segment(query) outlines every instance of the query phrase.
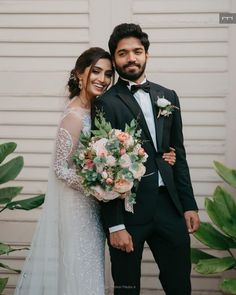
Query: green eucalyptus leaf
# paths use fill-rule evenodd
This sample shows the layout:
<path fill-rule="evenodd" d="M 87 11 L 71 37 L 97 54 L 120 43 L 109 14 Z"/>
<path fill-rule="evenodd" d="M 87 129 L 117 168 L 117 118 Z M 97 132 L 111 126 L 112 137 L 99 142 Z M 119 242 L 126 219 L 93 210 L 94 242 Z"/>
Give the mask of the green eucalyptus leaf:
<path fill-rule="evenodd" d="M 213 249 L 220 250 L 228 250 L 233 247 L 232 246 L 232 239 L 224 235 L 213 227 L 210 223 L 206 222 L 202 222 L 197 232 L 194 233 L 194 236 L 201 242 L 209 247 Z"/>
<path fill-rule="evenodd" d="M 224 279 L 222 283 L 221 282 L 220 287 L 223 291 L 228 292 L 232 294 L 236 294 L 236 278 L 227 278 L 229 279 Z"/>
<path fill-rule="evenodd" d="M 11 180 L 14 180 L 20 172 L 22 170 L 24 163 L 22 155 L 17 157 L 9 161 L 5 164 L 1 166 L 0 167 L 0 184 L 5 183 Z"/>
<path fill-rule="evenodd" d="M 221 163 L 217 161 L 214 161 L 214 167 L 219 176 L 229 184 L 234 187 L 236 188 L 236 170 L 231 169 Z"/>
<path fill-rule="evenodd" d="M 194 268 L 195 271 L 202 274 L 212 274 L 222 272 L 226 270 L 232 269 L 236 265 L 236 261 L 233 257 L 229 256 L 231 257 L 217 258 L 205 259 L 199 260 L 199 261 Z"/>
<path fill-rule="evenodd" d="M 0 278 L 0 293 L 1 295 L 6 286 L 8 281 L 8 278 Z"/>
<path fill-rule="evenodd" d="M 11 210 L 18 209 L 26 210 L 30 210 L 38 207 L 43 204 L 45 195 L 43 194 L 30 198 L 26 199 L 12 202 L 7 204 L 6 207 L 7 208 Z"/>
<path fill-rule="evenodd" d="M 6 143 L 0 144 L 0 163 L 2 163 L 7 156 L 12 153 L 13 153 L 17 146 L 16 143 L 12 142 L 10 142 Z"/>
<path fill-rule="evenodd" d="M 6 187 L 1 189 L 0 190 L 0 204 L 3 204 L 8 203 L 16 196 L 20 193 L 23 188 L 24 187 Z"/>
<path fill-rule="evenodd" d="M 209 259 L 216 258 L 215 256 L 208 254 L 200 250 L 195 248 L 191 248 L 191 260 L 193 264 L 197 264 L 199 261 L 200 260 L 205 259 Z"/>

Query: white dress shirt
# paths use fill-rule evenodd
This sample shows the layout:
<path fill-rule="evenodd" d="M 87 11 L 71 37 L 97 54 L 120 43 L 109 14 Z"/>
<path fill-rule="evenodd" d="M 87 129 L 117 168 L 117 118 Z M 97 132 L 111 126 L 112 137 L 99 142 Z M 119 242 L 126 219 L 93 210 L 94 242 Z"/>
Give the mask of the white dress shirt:
<path fill-rule="evenodd" d="M 151 99 L 149 93 L 148 93 L 141 89 L 139 89 L 139 90 L 135 92 L 133 96 L 134 96 L 140 107 L 143 113 L 153 141 L 156 151 L 157 149 L 156 133 L 155 126 L 154 116 L 153 112 Z M 109 230 L 110 233 L 121 230 L 126 228 L 125 227 L 124 224 L 122 224 L 112 227 L 110 227 Z M 164 186 L 164 183 L 161 176 L 159 170 L 158 172 L 158 186 Z M 136 85 L 138 84 L 131 81 L 127 81 L 130 83 L 127 86 L 130 90 L 132 85 Z M 141 84 L 142 84 L 146 82 L 146 78 L 140 83 Z"/>

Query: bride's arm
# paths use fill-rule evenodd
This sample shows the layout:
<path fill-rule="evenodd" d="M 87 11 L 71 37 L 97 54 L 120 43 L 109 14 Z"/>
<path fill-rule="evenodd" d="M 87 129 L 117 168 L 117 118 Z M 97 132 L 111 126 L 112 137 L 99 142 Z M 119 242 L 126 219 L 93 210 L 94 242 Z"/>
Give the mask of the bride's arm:
<path fill-rule="evenodd" d="M 54 164 L 54 168 L 57 178 L 65 182 L 66 184 L 74 189 L 81 191 L 80 177 L 77 175 L 75 170 L 71 161 L 71 157 L 75 151 L 78 145 L 80 133 L 82 129 L 82 121 L 78 114 L 74 113 L 70 113 L 65 117 L 64 117 L 60 124 L 56 140 L 56 148 Z"/>

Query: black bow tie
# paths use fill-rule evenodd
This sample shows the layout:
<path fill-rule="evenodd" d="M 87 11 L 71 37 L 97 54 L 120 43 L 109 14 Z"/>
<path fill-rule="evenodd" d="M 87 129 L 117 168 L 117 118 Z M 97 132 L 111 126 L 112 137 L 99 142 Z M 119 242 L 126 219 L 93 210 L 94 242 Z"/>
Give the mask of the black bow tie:
<path fill-rule="evenodd" d="M 146 81 L 146 82 L 142 84 L 132 85 L 130 90 L 133 95 L 136 91 L 137 91 L 141 89 L 146 92 L 149 93 L 150 91 L 150 85 L 148 81 Z"/>

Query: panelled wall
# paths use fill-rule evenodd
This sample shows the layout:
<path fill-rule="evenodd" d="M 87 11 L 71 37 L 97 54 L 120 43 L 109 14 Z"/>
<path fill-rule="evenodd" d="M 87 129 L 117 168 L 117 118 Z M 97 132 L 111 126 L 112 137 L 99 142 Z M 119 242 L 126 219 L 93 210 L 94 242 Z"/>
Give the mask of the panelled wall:
<path fill-rule="evenodd" d="M 25 186 L 21 197 L 32 196 L 46 191 L 48 165 L 58 120 L 66 99 L 66 84 L 70 70 L 73 66 L 77 56 L 84 50 L 92 45 L 107 47 L 107 41 L 113 27 L 122 22 L 138 22 L 149 35 L 151 43 L 147 74 L 149 79 L 175 90 L 180 97 L 183 117 L 185 141 L 193 184 L 202 220 L 208 220 L 204 210 L 204 198 L 211 195 L 219 179 L 212 168 L 212 160 L 218 160 L 233 165 L 236 161 L 231 155 L 235 145 L 235 138 L 231 136 L 235 131 L 231 126 L 234 121 L 234 111 L 235 107 L 233 78 L 235 59 L 232 54 L 235 42 L 235 30 L 232 26 L 219 24 L 219 12 L 233 12 L 234 5 L 232 0 L 145 0 L 99 0 L 75 1 L 58 0 L 0 1 L 0 142 L 15 141 L 18 145 L 16 154 L 24 155 L 25 167 L 14 184 Z M 29 245 L 41 208 L 30 212 L 6 211 L 0 215 L 0 231 L 1 241 L 17 246 Z M 156 275 L 157 271 L 150 250 L 146 247 L 144 252 L 142 270 L 142 295 L 163 294 Z M 204 277 L 192 272 L 193 295 L 220 294 L 218 287 L 220 275 Z M 21 267 L 26 253 L 20 252 L 5 258 L 5 262 L 15 267 Z M 0 271 L 6 276 L 10 276 L 6 294 L 12 294 L 17 279 L 17 275 Z M 107 270 L 107 280 L 108 288 L 111 281 Z M 203 247 L 197 242 L 193 240 L 193 245 Z"/>

